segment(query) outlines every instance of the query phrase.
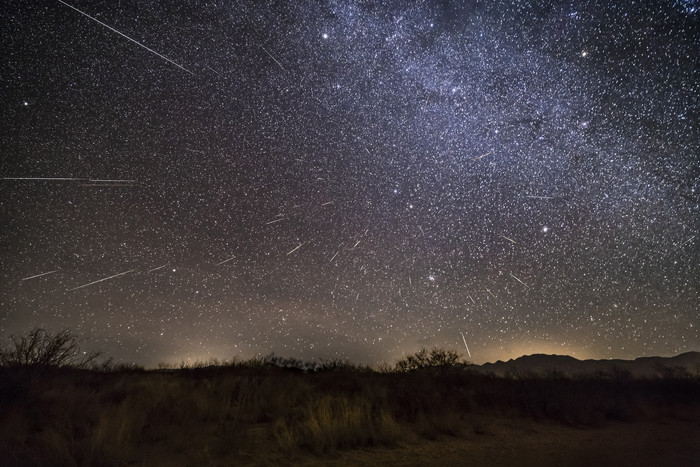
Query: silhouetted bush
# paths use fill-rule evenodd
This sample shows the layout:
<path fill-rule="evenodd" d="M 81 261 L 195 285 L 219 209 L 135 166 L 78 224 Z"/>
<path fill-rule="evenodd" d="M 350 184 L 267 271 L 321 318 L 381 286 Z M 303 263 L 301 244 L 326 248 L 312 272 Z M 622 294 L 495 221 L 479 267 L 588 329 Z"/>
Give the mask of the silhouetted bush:
<path fill-rule="evenodd" d="M 40 328 L 36 328 L 24 336 L 11 335 L 9 344 L 0 351 L 0 365 L 8 367 L 25 366 L 87 368 L 100 357 L 101 352 L 85 352 L 81 350 L 80 344 L 85 341 L 80 339 L 68 330 L 61 331 L 53 335 Z"/>
<path fill-rule="evenodd" d="M 422 347 L 418 352 L 407 356 L 397 361 L 395 365 L 395 370 L 399 372 L 405 372 L 429 369 L 445 369 L 456 366 L 460 361 L 460 355 L 456 352 L 452 350 L 447 350 L 439 348 L 435 348 L 429 351 Z"/>

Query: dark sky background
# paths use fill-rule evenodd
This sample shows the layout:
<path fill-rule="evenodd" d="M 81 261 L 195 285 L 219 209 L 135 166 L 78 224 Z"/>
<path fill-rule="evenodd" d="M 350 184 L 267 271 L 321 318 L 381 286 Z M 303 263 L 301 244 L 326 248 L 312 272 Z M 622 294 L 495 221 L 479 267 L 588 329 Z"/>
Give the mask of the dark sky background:
<path fill-rule="evenodd" d="M 698 1 L 420 1 L 92 1 L 8 1 L 0 6 L 2 53 L 0 80 L 0 332 L 4 337 L 40 326 L 50 330 L 71 329 L 117 360 L 145 365 L 271 353 L 302 358 L 348 358 L 358 363 L 391 362 L 408 352 L 435 345 L 458 350 L 478 363 L 533 353 L 569 354 L 579 358 L 633 358 L 646 355 L 671 355 L 700 348 L 700 8 Z"/>

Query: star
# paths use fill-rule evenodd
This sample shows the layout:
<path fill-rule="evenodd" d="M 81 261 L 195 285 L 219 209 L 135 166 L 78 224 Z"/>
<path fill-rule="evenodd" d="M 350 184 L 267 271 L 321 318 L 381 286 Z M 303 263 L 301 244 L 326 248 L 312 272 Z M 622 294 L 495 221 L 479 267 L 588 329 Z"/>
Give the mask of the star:
<path fill-rule="evenodd" d="M 444 3 L 430 0 L 404 5 L 400 2 L 232 2 L 210 2 L 185 13 L 168 2 L 125 3 L 119 8 L 56 2 L 56 17 L 22 2 L 9 2 L 8 18 L 25 18 L 27 27 L 17 28 L 1 80 L 12 105 L 0 117 L 7 156 L 3 161 L 0 188 L 6 231 L 1 276 L 3 334 L 22 334 L 32 326 L 69 328 L 86 336 L 99 336 L 100 349 L 117 359 L 155 367 L 161 362 L 275 354 L 305 359 L 343 357 L 359 363 L 390 361 L 421 346 L 461 346 L 460 326 L 470 325 L 469 348 L 486 361 L 552 350 L 543 343 L 560 342 L 587 358 L 632 358 L 700 348 L 696 312 L 700 298 L 696 287 L 700 215 L 696 167 L 699 142 L 695 115 L 698 30 L 696 2 L 668 2 L 650 9 L 619 8 L 614 2 L 571 2 L 564 8 L 542 10 L 530 2 Z"/>

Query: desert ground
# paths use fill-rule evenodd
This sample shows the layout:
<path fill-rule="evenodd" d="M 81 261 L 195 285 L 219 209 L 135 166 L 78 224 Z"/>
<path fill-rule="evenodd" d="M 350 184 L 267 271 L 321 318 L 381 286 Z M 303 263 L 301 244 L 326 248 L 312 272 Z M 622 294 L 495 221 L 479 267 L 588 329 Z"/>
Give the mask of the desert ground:
<path fill-rule="evenodd" d="M 506 376 L 480 372 L 436 353 L 419 365 L 397 365 L 379 370 L 335 361 L 316 366 L 275 357 L 226 364 L 153 370 L 125 367 L 82 369 L 29 365 L 0 368 L 0 455 L 4 465 L 119 466 L 289 465 L 328 466 L 364 465 L 585 466 L 595 465 L 638 466 L 700 466 L 700 377 L 684 371 L 660 368 L 657 376 L 637 377 L 628 372 L 617 370 L 572 375 L 556 371 L 541 373 L 511 371 Z"/>

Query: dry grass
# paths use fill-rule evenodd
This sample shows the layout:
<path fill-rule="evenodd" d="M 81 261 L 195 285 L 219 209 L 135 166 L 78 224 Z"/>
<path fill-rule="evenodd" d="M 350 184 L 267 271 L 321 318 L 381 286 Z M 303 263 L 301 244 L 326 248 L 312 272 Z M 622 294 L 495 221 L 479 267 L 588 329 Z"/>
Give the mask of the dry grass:
<path fill-rule="evenodd" d="M 266 364 L 157 371 L 103 372 L 67 369 L 51 371 L 38 375 L 15 369 L 0 369 L 0 456 L 6 465 L 99 465 L 158 464 L 167 459 L 193 465 L 245 463 L 277 463 L 309 455 L 327 455 L 340 451 L 411 444 L 423 440 L 489 435 L 494 417 L 537 420 L 576 426 L 599 425 L 607 420 L 637 421 L 660 416 L 676 415 L 700 406 L 700 379 L 686 375 L 652 379 L 617 378 L 600 375 L 571 379 L 556 375 L 503 378 L 473 373 L 463 367 L 380 373 L 361 368 L 333 365 L 325 371 L 308 372 Z"/>

